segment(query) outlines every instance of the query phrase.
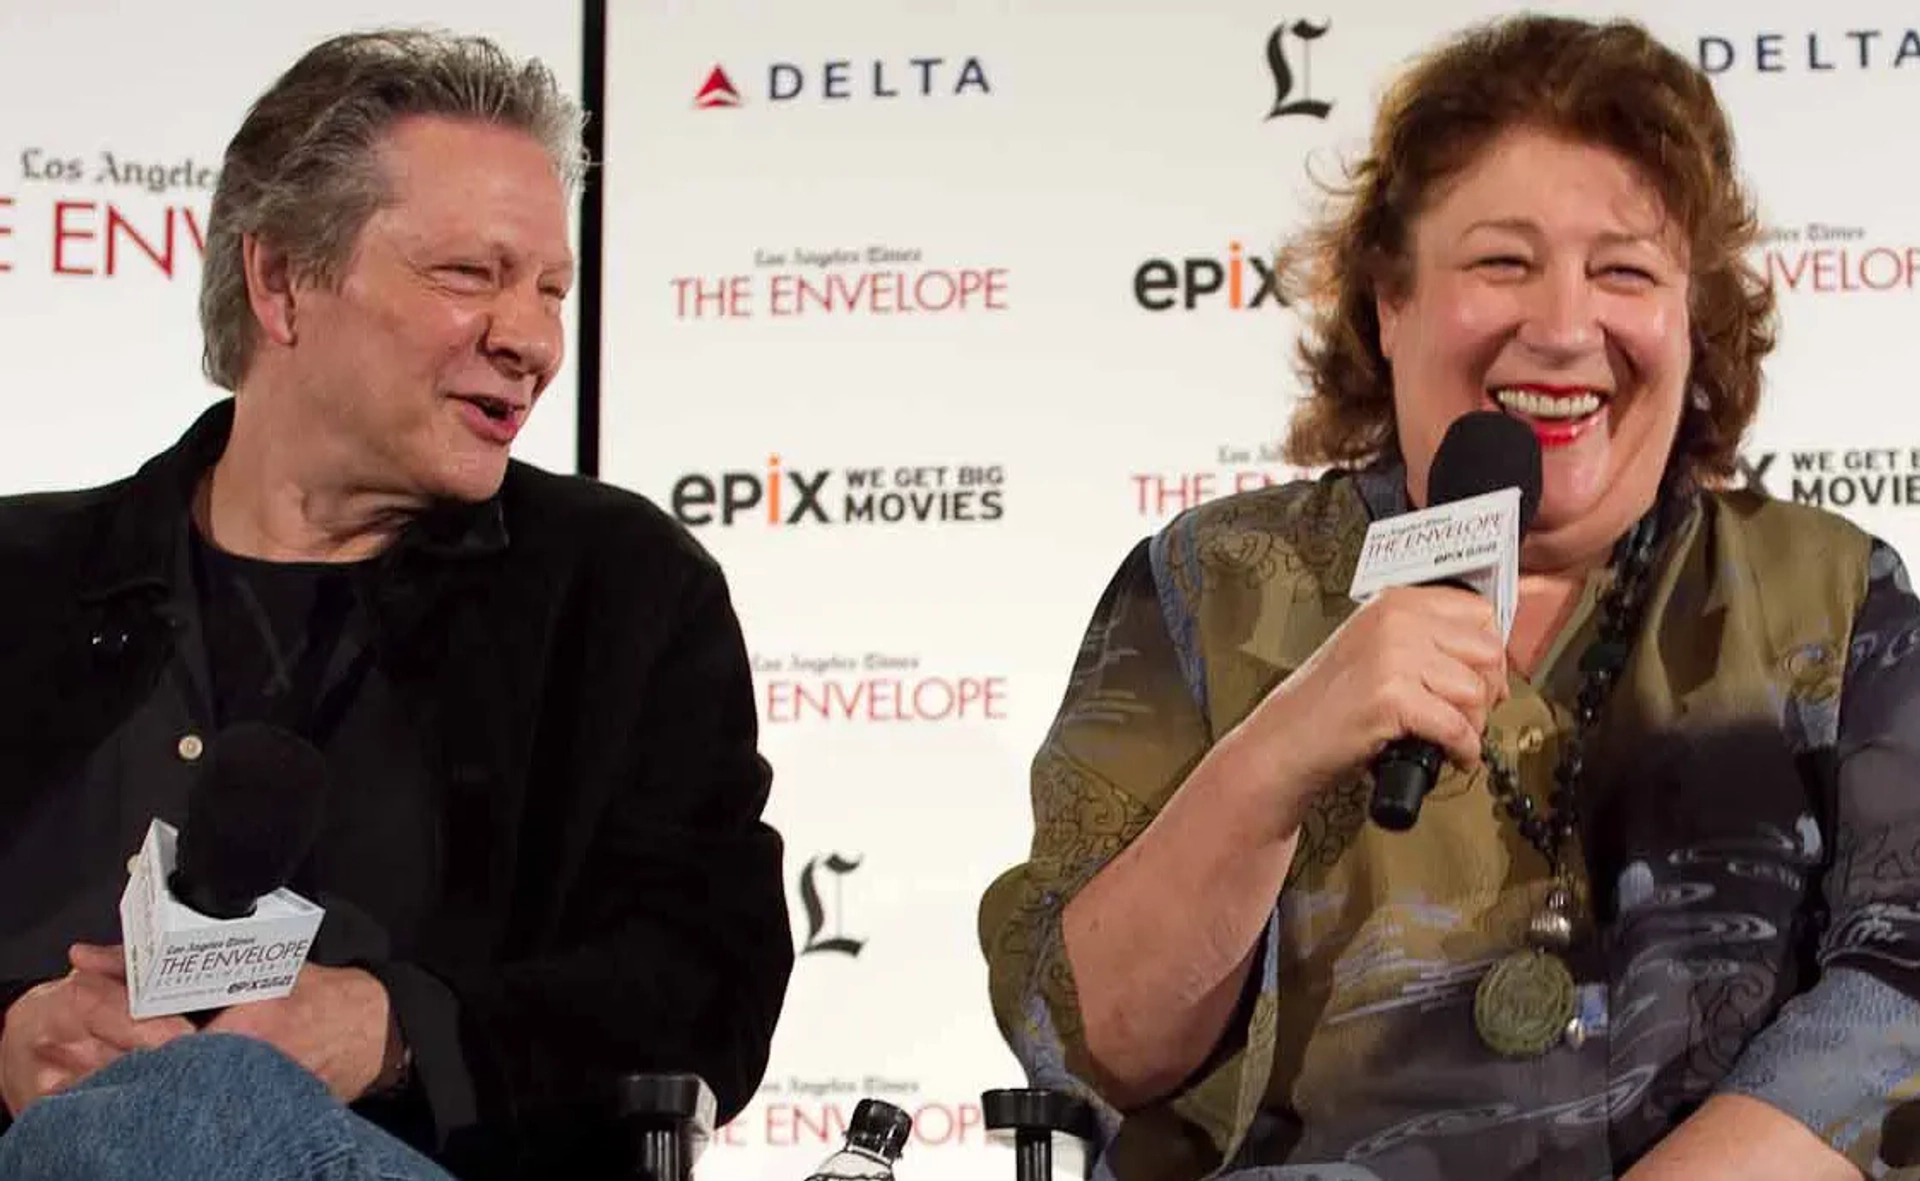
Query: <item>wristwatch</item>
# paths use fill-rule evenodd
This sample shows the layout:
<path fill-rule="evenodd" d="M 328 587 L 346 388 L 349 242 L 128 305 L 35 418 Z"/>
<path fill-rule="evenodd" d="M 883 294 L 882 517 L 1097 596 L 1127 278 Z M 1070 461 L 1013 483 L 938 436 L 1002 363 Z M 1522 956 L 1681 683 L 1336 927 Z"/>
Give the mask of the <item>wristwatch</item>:
<path fill-rule="evenodd" d="M 370 1096 L 387 1096 L 405 1090 L 412 1080 L 413 1055 L 410 1047 L 406 1043 L 397 1019 L 390 1016 L 386 1048 L 380 1074 L 366 1093 Z"/>

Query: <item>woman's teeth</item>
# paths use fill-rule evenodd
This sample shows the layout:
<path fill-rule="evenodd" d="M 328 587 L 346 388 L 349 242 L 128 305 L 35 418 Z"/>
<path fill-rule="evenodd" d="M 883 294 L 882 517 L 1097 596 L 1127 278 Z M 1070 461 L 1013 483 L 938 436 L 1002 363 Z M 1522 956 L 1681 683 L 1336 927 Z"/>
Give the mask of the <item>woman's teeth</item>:
<path fill-rule="evenodd" d="M 1543 419 L 1577 419 L 1586 417 L 1599 409 L 1602 400 L 1597 394 L 1585 393 L 1568 396 L 1550 396 L 1529 391 L 1500 389 L 1493 391 L 1493 397 L 1502 408 L 1510 412 Z"/>

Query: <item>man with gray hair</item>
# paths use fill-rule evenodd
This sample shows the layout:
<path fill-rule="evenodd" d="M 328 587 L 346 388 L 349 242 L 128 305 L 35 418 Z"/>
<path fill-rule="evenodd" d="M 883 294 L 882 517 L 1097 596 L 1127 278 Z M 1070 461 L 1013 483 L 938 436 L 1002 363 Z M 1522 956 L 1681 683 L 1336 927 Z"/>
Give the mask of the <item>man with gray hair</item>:
<path fill-rule="evenodd" d="M 760 1081 L 792 962 L 778 835 L 761 820 L 771 776 L 759 754 L 749 663 L 721 570 L 687 533 L 640 496 L 509 461 L 509 448 L 562 360 L 562 307 L 573 281 L 567 196 L 584 169 L 580 115 L 541 65 L 516 63 L 481 39 L 392 31 L 334 38 L 310 50 L 257 101 L 228 148 L 210 216 L 201 308 L 206 375 L 232 392 L 133 477 L 102 488 L 0 501 L 0 1177 L 592 1177 L 615 1156 L 610 1121 L 595 1099 L 630 1070 L 694 1071 L 714 1088 L 723 1120 L 741 1109 Z M 150 817 L 180 825 L 198 773 L 234 727 L 265 724 L 312 744 L 327 766 L 326 826 L 290 885 L 327 911 L 309 963 L 288 998 L 232 1007 L 205 1021 L 130 1017 L 115 905 Z"/>

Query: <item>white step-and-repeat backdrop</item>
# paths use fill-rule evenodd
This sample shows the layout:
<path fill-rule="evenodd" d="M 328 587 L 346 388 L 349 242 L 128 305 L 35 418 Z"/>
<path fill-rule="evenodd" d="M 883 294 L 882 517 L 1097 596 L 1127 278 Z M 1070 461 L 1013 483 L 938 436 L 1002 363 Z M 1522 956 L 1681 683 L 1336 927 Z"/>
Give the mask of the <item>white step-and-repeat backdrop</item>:
<path fill-rule="evenodd" d="M 1011 1155 L 987 1148 L 977 1093 L 1021 1080 L 990 1019 L 974 925 L 980 890 L 1028 844 L 1026 764 L 1052 714 L 1088 612 L 1127 546 L 1189 504 L 1293 475 L 1276 456 L 1295 382 L 1288 361 L 1296 321 L 1267 285 L 1267 259 L 1365 134 L 1377 90 L 1400 62 L 1447 31 L 1497 11 L 1482 0 L 1359 0 L 1318 10 L 1236 0 L 1187 7 L 1145 0 L 993 2 L 622 0 L 609 5 L 602 475 L 648 494 L 690 526 L 727 566 L 755 660 L 766 751 L 778 772 L 770 818 L 786 833 L 798 965 L 765 1086 L 700 1164 L 704 1178 L 797 1179 L 832 1147 L 859 1096 L 887 1097 L 917 1116 L 902 1174 L 931 1181 L 1011 1174 Z M 260 12 L 233 0 L 170 8 L 84 2 L 0 7 L 0 345 L 14 428 L 0 433 L 0 491 L 77 485 L 119 476 L 166 443 L 216 394 L 199 379 L 194 297 L 213 168 L 246 103 L 311 41 L 344 28 L 408 20 L 484 32 L 577 78 L 578 8 L 527 3 L 390 0 Z M 1920 89 L 1920 17 L 1894 3 L 1713 3 L 1550 9 L 1635 16 L 1715 74 L 1772 231 L 1759 255 L 1783 293 L 1785 333 L 1746 473 L 1771 493 L 1839 508 L 1920 561 L 1920 409 L 1911 400 L 1920 222 L 1908 111 Z M 519 454 L 558 471 L 575 466 L 572 366 L 550 389 Z"/>
<path fill-rule="evenodd" d="M 581 4 L 490 0 L 339 0 L 268 8 L 238 0 L 201 0 L 185 5 L 124 4 L 103 0 L 2 0 L 0 9 L 0 317 L 0 385 L 15 413 L 0 435 L 0 493 L 92 485 L 127 475 L 145 458 L 171 444 L 203 408 L 223 394 L 202 378 L 196 306 L 207 215 L 224 150 L 252 101 L 307 48 L 330 35 L 362 28 L 417 24 L 492 35 L 516 53 L 541 57 L 576 95 L 580 76 Z M 516 453 L 552 470 L 576 471 L 576 379 L 571 361 L 545 392 Z"/>
<path fill-rule="evenodd" d="M 1149 1 L 698 3 L 612 4 L 608 41 L 607 292 L 602 475 L 647 493 L 693 528 L 728 567 L 756 663 L 766 750 L 777 771 L 772 817 L 788 838 L 799 963 L 765 1087 L 702 1167 L 707 1177 L 798 1178 L 827 1149 L 861 1094 L 890 1098 L 918 1116 L 901 1173 L 927 1181 L 1011 1175 L 1011 1160 L 987 1154 L 977 1094 L 1021 1079 L 990 1018 L 974 925 L 979 893 L 1028 843 L 1027 763 L 1055 708 L 1086 617 L 1125 549 L 1186 505 L 1291 475 L 1276 453 L 1296 383 L 1288 363 L 1296 320 L 1266 285 L 1268 258 L 1340 163 L 1363 144 L 1378 90 L 1398 64 L 1446 32 L 1500 10 L 1481 0 L 1354 0 L 1327 9 L 1239 0 L 1185 6 Z M 1920 408 L 1912 400 L 1920 226 L 1908 109 L 1920 92 L 1920 16 L 1894 3 L 1722 2 L 1557 10 L 1640 16 L 1670 45 L 1715 73 L 1772 230 L 1763 261 L 1784 292 L 1784 341 L 1747 464 L 1767 490 L 1840 508 L 1920 558 Z"/>

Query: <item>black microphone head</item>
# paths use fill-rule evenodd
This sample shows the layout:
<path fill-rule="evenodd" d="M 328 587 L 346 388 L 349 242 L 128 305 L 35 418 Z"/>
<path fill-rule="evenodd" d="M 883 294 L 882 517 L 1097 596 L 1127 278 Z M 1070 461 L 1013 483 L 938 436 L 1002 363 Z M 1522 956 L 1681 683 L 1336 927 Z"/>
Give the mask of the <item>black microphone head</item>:
<path fill-rule="evenodd" d="M 1520 489 L 1519 532 L 1525 535 L 1538 509 L 1542 482 L 1542 454 L 1537 437 L 1524 422 L 1494 409 L 1466 413 L 1451 425 L 1439 445 L 1429 471 L 1427 485 L 1427 508 L 1511 487 Z"/>
<path fill-rule="evenodd" d="M 222 730 L 208 742 L 178 836 L 176 868 L 168 884 L 178 901 L 212 918 L 231 919 L 251 914 L 257 899 L 285 885 L 309 853 L 319 833 L 327 787 L 325 757 L 312 744 L 288 730 L 261 723 L 241 723 Z"/>

